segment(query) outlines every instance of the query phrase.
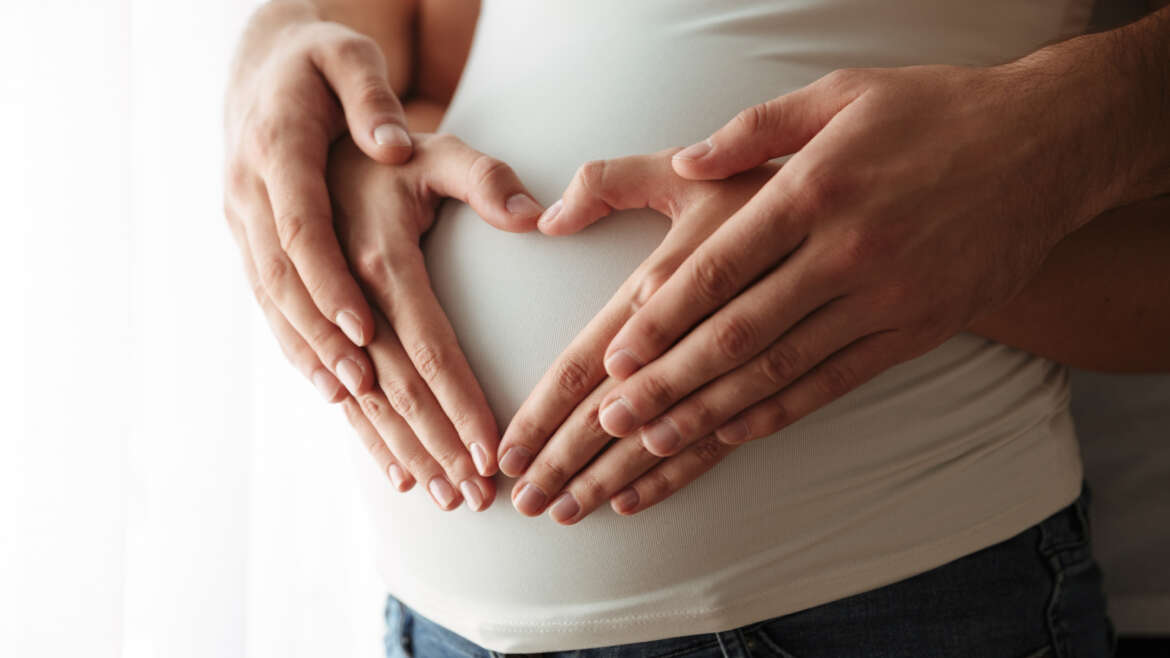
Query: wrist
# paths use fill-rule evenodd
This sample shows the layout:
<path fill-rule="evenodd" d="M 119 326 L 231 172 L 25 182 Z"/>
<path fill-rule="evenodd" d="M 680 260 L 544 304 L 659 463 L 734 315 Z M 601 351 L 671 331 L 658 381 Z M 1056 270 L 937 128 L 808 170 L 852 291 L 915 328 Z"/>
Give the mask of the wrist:
<path fill-rule="evenodd" d="M 1162 13 L 1118 30 L 1082 36 L 1041 49 L 1017 61 L 998 67 L 1019 77 L 1025 102 L 1033 102 L 1036 123 L 1050 146 L 1050 163 L 1071 195 L 1067 229 L 1071 231 L 1110 209 L 1170 192 L 1170 106 L 1170 14 Z"/>

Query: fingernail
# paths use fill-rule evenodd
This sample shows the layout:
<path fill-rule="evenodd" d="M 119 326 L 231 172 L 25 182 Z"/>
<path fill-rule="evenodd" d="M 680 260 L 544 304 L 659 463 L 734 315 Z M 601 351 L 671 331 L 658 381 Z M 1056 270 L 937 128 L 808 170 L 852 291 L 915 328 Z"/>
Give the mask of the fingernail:
<path fill-rule="evenodd" d="M 402 491 L 405 480 L 405 475 L 402 469 L 396 464 L 391 464 L 388 468 L 388 475 L 395 488 Z"/>
<path fill-rule="evenodd" d="M 351 394 L 356 395 L 362 378 L 362 370 L 354 360 L 346 358 L 341 360 L 336 367 L 337 374 Z"/>
<path fill-rule="evenodd" d="M 509 213 L 523 217 L 529 217 L 541 213 L 542 208 L 536 201 L 527 195 L 518 193 L 508 198 L 506 202 L 506 208 Z"/>
<path fill-rule="evenodd" d="M 622 513 L 627 513 L 633 510 L 638 504 L 639 500 L 639 496 L 636 490 L 632 488 L 626 488 L 611 500 L 611 506 L 615 512 Z"/>
<path fill-rule="evenodd" d="M 374 141 L 379 145 L 401 147 L 409 147 L 412 143 L 408 133 L 401 127 L 395 124 L 383 124 L 374 129 L 373 133 Z"/>
<path fill-rule="evenodd" d="M 540 228 L 545 229 L 551 226 L 562 209 L 564 204 L 562 199 L 555 202 L 553 205 L 546 209 L 537 222 Z"/>
<path fill-rule="evenodd" d="M 517 477 L 523 473 L 531 461 L 532 455 L 528 450 L 520 446 L 515 446 L 506 451 L 500 461 L 500 470 L 512 477 Z"/>
<path fill-rule="evenodd" d="M 694 160 L 701 158 L 711 151 L 712 147 L 709 139 L 690 146 L 675 154 L 672 159 Z"/>
<path fill-rule="evenodd" d="M 442 508 L 447 509 L 451 504 L 455 497 L 455 493 L 450 484 L 442 477 L 436 476 L 429 482 L 428 489 L 434 499 L 439 503 Z"/>
<path fill-rule="evenodd" d="M 470 480 L 465 480 L 460 485 L 460 489 L 465 499 L 473 511 L 481 511 L 483 504 L 483 497 L 478 487 Z"/>
<path fill-rule="evenodd" d="M 623 348 L 617 351 L 604 361 L 604 366 L 608 374 L 614 377 L 622 379 L 627 378 L 644 365 L 628 350 Z"/>
<path fill-rule="evenodd" d="M 482 476 L 487 477 L 488 461 L 488 457 L 486 451 L 480 443 L 472 443 L 470 450 L 472 458 L 478 473 Z"/>
<path fill-rule="evenodd" d="M 336 322 L 349 339 L 350 341 L 359 346 L 363 344 L 364 333 L 359 320 L 355 313 L 348 311 L 342 311 L 337 315 Z"/>
<path fill-rule="evenodd" d="M 537 487 L 531 483 L 525 483 L 516 496 L 514 502 L 516 509 L 521 512 L 528 515 L 534 515 L 539 513 L 547 499 L 547 495 Z"/>
<path fill-rule="evenodd" d="M 580 507 L 571 493 L 566 492 L 557 498 L 550 510 L 551 517 L 556 521 L 562 523 L 566 522 L 574 517 L 580 511 Z"/>
<path fill-rule="evenodd" d="M 341 384 L 324 368 L 319 368 L 311 375 L 311 380 L 314 385 L 322 396 L 328 402 L 332 402 L 336 395 Z"/>
<path fill-rule="evenodd" d="M 677 447 L 681 440 L 681 437 L 673 422 L 668 418 L 659 420 L 642 430 L 642 440 L 647 449 L 655 455 L 664 456 L 671 454 Z"/>
<path fill-rule="evenodd" d="M 624 398 L 617 398 L 603 409 L 599 415 L 599 421 L 605 431 L 615 436 L 622 436 L 636 428 L 636 421 L 629 405 Z"/>
<path fill-rule="evenodd" d="M 745 422 L 741 419 L 728 424 L 720 428 L 715 431 L 716 436 L 722 443 L 733 445 L 744 442 L 748 436 L 748 428 Z"/>

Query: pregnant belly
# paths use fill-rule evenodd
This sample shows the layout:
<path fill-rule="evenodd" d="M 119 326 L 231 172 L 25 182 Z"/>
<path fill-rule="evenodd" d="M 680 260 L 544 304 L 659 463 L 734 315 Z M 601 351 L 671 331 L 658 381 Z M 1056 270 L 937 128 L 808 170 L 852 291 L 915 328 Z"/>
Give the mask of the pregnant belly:
<path fill-rule="evenodd" d="M 577 635 L 574 640 L 661 638 L 702 619 L 692 632 L 735 626 L 748 616 L 800 609 L 923 570 L 1016 533 L 1075 497 L 1080 467 L 1064 409 L 1064 371 L 1048 362 L 971 335 L 960 335 L 926 355 L 893 369 L 776 436 L 749 443 L 672 498 L 634 517 L 620 517 L 605 506 L 572 527 L 522 516 L 508 503 L 513 480 L 499 476 L 500 496 L 488 511 L 440 513 L 420 489 L 399 495 L 368 465 L 361 471 L 378 535 L 377 557 L 392 591 L 414 608 L 473 639 L 498 638 L 497 650 L 553 650 L 559 642 L 540 640 L 557 628 L 629 629 L 621 635 Z M 785 30 L 784 10 L 808 20 L 823 3 L 738 2 L 745 10 L 725 20 L 689 21 L 681 14 L 720 14 L 725 3 L 590 0 L 579 2 L 488 2 L 464 78 L 442 126 L 476 148 L 509 162 L 543 204 L 557 199 L 579 164 L 591 159 L 650 152 L 699 140 L 742 108 L 804 84 L 839 66 L 866 62 L 830 56 L 798 26 L 787 39 L 735 30 Z M 554 238 L 494 230 L 463 204 L 447 201 L 422 246 L 435 291 L 502 428 L 555 358 L 662 238 L 669 222 L 652 210 L 621 211 L 577 235 Z M 936 41 L 934 61 L 978 59 L 970 53 L 944 51 L 952 45 L 984 48 L 986 40 Z M 885 35 L 886 63 L 910 63 L 909 43 Z M 1053 35 L 1043 31 L 1020 37 L 1019 50 Z M 836 21 L 871 37 L 884 27 Z M 785 47 L 815 48 L 808 57 L 782 55 Z M 679 620 L 665 632 L 647 620 Z M 877 42 L 841 38 L 839 42 L 869 47 Z M 903 30 L 901 17 L 885 27 Z M 767 595 L 766 606 L 745 609 Z"/>

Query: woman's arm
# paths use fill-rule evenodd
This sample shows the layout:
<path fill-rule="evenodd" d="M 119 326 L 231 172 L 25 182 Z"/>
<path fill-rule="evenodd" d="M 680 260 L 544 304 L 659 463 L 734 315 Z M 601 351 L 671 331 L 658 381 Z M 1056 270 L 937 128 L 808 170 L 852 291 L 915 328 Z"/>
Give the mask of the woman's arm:
<path fill-rule="evenodd" d="M 1065 238 L 1050 254 L 1037 276 L 1012 301 L 977 320 L 969 331 L 1077 367 L 1094 370 L 1126 372 L 1170 371 L 1170 195 L 1111 210 Z"/>

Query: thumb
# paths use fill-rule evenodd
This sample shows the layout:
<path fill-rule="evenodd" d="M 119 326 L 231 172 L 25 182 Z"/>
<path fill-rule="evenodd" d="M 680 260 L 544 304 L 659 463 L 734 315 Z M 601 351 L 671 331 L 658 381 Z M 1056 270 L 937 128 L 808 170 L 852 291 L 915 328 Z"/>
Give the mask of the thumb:
<path fill-rule="evenodd" d="M 314 59 L 318 68 L 338 97 L 353 141 L 369 157 L 385 164 L 397 164 L 409 160 L 413 151 L 412 140 L 406 129 L 407 124 L 401 103 L 389 84 L 385 60 L 379 46 L 372 39 L 356 33 L 351 33 L 316 51 Z"/>
<path fill-rule="evenodd" d="M 537 225 L 541 232 L 550 235 L 564 235 L 578 232 L 615 211 L 649 207 L 669 217 L 676 205 L 673 201 L 681 201 L 685 193 L 683 188 L 690 183 L 678 177 L 671 169 L 670 157 L 676 150 L 670 150 L 653 154 L 631 156 L 587 162 L 579 168 L 560 200 L 553 204 L 541 217 Z"/>
<path fill-rule="evenodd" d="M 744 110 L 705 140 L 690 146 L 674 155 L 672 162 L 674 170 L 680 176 L 694 180 L 709 180 L 722 179 L 758 166 L 774 158 L 794 153 L 809 141 L 843 108 L 856 97 L 839 93 L 839 87 L 818 82 Z"/>

